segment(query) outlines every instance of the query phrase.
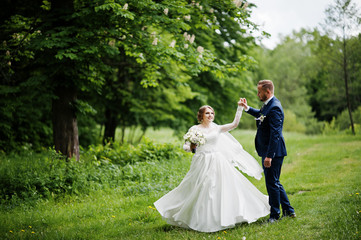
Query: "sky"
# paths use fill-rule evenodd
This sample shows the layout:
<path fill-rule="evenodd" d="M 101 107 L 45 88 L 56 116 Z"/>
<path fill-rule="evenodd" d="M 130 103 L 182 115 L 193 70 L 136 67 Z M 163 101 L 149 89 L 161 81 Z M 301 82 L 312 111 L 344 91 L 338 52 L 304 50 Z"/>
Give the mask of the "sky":
<path fill-rule="evenodd" d="M 284 36 L 291 34 L 293 30 L 299 31 L 302 27 L 311 30 L 315 27 L 320 27 L 320 23 L 324 23 L 325 16 L 324 11 L 330 4 L 334 5 L 334 0 L 249 0 L 249 2 L 256 4 L 258 8 L 253 8 L 251 16 L 251 20 L 260 26 L 260 29 L 271 34 L 271 38 L 262 40 L 262 44 L 266 46 L 267 48 L 272 49 L 280 42 L 280 34 Z M 360 10 L 361 0 L 353 0 L 357 5 Z"/>

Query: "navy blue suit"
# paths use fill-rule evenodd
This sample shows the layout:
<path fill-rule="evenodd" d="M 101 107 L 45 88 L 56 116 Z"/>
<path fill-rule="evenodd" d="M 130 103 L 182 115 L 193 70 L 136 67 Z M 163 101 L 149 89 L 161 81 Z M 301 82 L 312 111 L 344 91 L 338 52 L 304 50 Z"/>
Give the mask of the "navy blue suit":
<path fill-rule="evenodd" d="M 269 203 L 271 207 L 271 211 L 270 218 L 279 219 L 280 215 L 280 204 L 285 215 L 294 213 L 294 210 L 290 203 L 285 190 L 279 180 L 280 177 L 283 160 L 287 153 L 285 142 L 282 132 L 283 129 L 284 115 L 283 109 L 279 100 L 274 96 L 270 101 L 259 110 L 250 107 L 247 112 L 256 118 L 257 130 L 255 141 L 256 150 L 259 156 L 262 157 L 262 163 L 264 171 L 267 190 L 269 197 Z M 265 157 L 272 158 L 271 167 L 266 169 L 264 166 L 264 161 Z"/>

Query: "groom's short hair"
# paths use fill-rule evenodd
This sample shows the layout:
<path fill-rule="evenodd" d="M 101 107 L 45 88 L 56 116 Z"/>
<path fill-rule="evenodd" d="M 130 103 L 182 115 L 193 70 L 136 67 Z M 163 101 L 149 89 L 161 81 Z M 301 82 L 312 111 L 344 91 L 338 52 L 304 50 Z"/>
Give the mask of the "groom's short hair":
<path fill-rule="evenodd" d="M 259 85 L 263 88 L 261 89 L 267 90 L 267 89 L 271 91 L 271 93 L 274 93 L 274 85 L 272 81 L 270 80 L 261 80 L 258 82 L 258 86 Z"/>

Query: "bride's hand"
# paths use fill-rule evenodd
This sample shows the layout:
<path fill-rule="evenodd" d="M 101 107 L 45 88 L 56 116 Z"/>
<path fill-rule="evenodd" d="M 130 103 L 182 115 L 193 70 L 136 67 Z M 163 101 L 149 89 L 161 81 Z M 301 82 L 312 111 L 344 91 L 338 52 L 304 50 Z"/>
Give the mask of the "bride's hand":
<path fill-rule="evenodd" d="M 244 107 L 246 110 L 248 108 L 247 104 L 247 100 L 244 98 L 240 98 L 239 103 L 238 101 L 238 105 Z"/>

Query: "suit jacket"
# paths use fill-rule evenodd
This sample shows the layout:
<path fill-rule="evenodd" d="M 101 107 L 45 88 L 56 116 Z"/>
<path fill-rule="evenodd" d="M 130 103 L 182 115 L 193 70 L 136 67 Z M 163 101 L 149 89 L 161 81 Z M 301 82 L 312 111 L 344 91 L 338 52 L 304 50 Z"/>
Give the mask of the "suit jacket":
<path fill-rule="evenodd" d="M 284 115 L 283 109 L 279 100 L 275 96 L 265 105 L 260 110 L 250 107 L 247 112 L 256 118 L 257 130 L 255 141 L 256 151 L 260 157 L 267 157 L 272 158 L 279 157 L 283 157 L 287 155 L 286 147 L 284 138 L 282 132 L 283 129 Z"/>

